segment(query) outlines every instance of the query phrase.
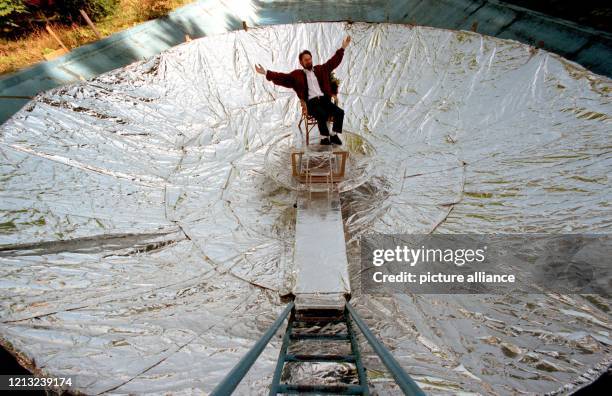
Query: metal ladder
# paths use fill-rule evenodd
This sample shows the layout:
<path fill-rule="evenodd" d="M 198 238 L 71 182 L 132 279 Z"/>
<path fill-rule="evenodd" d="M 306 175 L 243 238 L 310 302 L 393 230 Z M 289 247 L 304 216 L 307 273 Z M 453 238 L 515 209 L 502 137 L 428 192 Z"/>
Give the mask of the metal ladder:
<path fill-rule="evenodd" d="M 324 317 L 308 316 L 303 311 L 299 311 L 301 316 L 296 318 L 295 302 L 291 301 L 285 308 L 270 327 L 247 353 L 213 390 L 210 396 L 227 396 L 231 395 L 269 342 L 281 327 L 285 320 L 289 318 L 271 386 L 270 395 L 276 395 L 280 393 L 359 394 L 368 395 L 367 377 L 361 359 L 353 325 L 354 323 L 370 346 L 390 372 L 403 393 L 410 396 L 426 396 L 414 380 L 410 377 L 371 331 L 349 302 L 345 304 L 344 311 L 335 310 L 337 317 Z M 358 375 L 359 385 L 343 384 L 333 385 L 281 384 L 280 380 L 286 362 L 329 362 L 354 362 Z M 300 355 L 287 353 L 289 346 L 293 340 L 307 340 L 350 341 L 351 349 L 351 355 Z M 293 333 L 294 325 L 304 321 L 312 323 L 346 323 L 346 333 L 340 334 L 315 334 Z"/>
<path fill-rule="evenodd" d="M 292 309 L 283 339 L 269 395 L 300 393 L 324 393 L 352 395 L 369 395 L 366 373 L 361 360 L 360 351 L 350 317 L 346 311 L 333 311 L 337 315 L 330 315 L 314 317 L 303 314 L 300 318 L 296 318 L 296 312 Z M 280 384 L 285 363 L 292 362 L 327 362 L 350 363 L 355 364 L 359 385 L 347 384 Z M 289 354 L 288 350 L 293 341 L 314 341 L 312 340 L 330 342 L 350 342 L 351 354 L 344 355 L 334 354 Z M 345 332 L 339 334 L 294 332 L 296 323 L 316 325 L 322 325 L 344 323 L 346 328 Z"/>

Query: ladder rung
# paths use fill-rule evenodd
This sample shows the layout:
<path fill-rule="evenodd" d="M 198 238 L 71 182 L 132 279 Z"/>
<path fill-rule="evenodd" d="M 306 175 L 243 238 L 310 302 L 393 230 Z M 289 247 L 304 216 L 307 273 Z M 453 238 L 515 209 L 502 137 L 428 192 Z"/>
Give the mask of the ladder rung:
<path fill-rule="evenodd" d="M 327 324 L 337 324 L 341 323 L 346 324 L 346 321 L 343 319 L 331 319 L 324 317 L 302 317 L 304 318 L 296 319 L 293 321 L 296 323 L 304 323 L 313 324 L 313 323 L 326 325 Z"/>
<path fill-rule="evenodd" d="M 347 394 L 362 394 L 364 390 L 364 387 L 360 385 L 311 385 L 289 384 L 280 384 L 278 389 L 278 393 L 324 393 Z"/>
<path fill-rule="evenodd" d="M 306 333 L 294 333 L 290 335 L 291 339 L 296 340 L 349 340 L 348 334 L 328 334 Z"/>
<path fill-rule="evenodd" d="M 284 357 L 286 362 L 355 362 L 355 357 L 352 355 L 315 355 L 293 354 L 288 354 Z"/>

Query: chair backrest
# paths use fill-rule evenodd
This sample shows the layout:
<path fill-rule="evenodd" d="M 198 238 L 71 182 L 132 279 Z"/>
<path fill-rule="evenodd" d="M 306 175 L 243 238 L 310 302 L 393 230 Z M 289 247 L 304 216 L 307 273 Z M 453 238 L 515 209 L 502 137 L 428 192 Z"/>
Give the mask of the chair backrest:
<path fill-rule="evenodd" d="M 308 114 L 306 101 L 302 99 L 300 99 L 300 101 L 302 112 L 302 116 L 306 117 Z"/>

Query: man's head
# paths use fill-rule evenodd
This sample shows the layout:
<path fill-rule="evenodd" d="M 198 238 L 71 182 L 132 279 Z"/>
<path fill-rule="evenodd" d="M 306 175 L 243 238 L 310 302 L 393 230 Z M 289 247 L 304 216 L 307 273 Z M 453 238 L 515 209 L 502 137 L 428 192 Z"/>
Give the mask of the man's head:
<path fill-rule="evenodd" d="M 299 55 L 299 61 L 302 66 L 306 69 L 311 70 L 313 65 L 312 64 L 312 57 L 310 51 L 306 50 L 303 50 Z"/>

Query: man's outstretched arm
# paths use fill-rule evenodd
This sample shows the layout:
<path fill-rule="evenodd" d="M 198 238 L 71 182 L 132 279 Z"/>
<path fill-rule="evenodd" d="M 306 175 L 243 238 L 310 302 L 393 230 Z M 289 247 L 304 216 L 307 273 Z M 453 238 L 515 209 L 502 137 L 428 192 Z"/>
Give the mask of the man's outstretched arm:
<path fill-rule="evenodd" d="M 272 81 L 274 84 L 289 88 L 293 88 L 294 84 L 293 78 L 290 74 L 271 71 L 269 70 L 266 71 L 260 64 L 256 64 L 255 68 L 258 73 L 265 75 L 267 80 Z"/>
<path fill-rule="evenodd" d="M 339 66 L 343 58 L 344 53 L 344 49 L 347 47 L 351 40 L 350 36 L 346 36 L 344 40 L 343 41 L 342 45 L 328 61 L 323 64 L 324 67 L 331 72 L 334 69 Z"/>

